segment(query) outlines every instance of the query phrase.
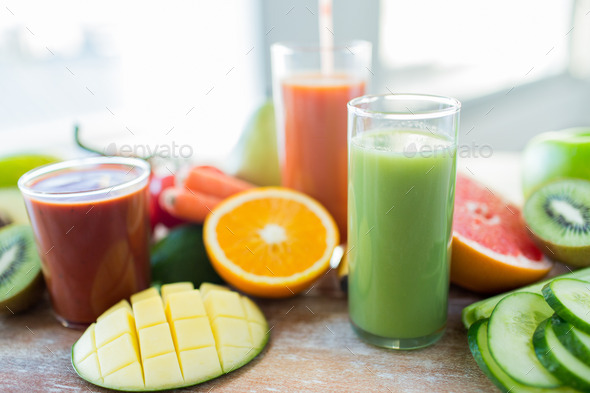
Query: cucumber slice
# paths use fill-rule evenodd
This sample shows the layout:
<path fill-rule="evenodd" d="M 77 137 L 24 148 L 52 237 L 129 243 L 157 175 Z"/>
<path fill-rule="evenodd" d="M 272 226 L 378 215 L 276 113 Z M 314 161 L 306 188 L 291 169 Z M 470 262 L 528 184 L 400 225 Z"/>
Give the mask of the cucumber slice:
<path fill-rule="evenodd" d="M 544 286 L 542 291 L 544 298 L 560 317 L 584 332 L 590 334 L 590 282 L 576 279 L 565 278 L 556 279 Z"/>
<path fill-rule="evenodd" d="M 492 313 L 488 325 L 488 342 L 490 351 L 494 359 L 505 372 L 519 383 L 530 386 L 544 388 L 550 388 L 562 385 L 559 380 L 543 367 L 536 355 L 532 343 L 533 334 L 538 325 L 553 314 L 553 310 L 548 306 L 541 295 L 527 292 L 523 292 L 510 295 L 501 300 Z"/>
<path fill-rule="evenodd" d="M 479 367 L 490 380 L 503 392 L 518 393 L 572 393 L 577 391 L 565 386 L 553 389 L 534 388 L 521 384 L 513 379 L 501 369 L 495 361 L 489 351 L 487 333 L 488 319 L 484 319 L 476 322 L 469 327 L 468 336 L 469 347 Z"/>
<path fill-rule="evenodd" d="M 557 315 L 553 315 L 551 322 L 554 331 L 557 337 L 564 346 L 576 357 L 590 367 L 590 335 L 587 334 L 581 331 Z"/>
<path fill-rule="evenodd" d="M 548 283 L 557 278 L 551 278 L 519 289 L 494 296 L 471 304 L 463 309 L 462 314 L 462 321 L 467 330 L 471 324 L 478 320 L 482 319 L 489 318 L 497 303 L 505 297 L 513 293 L 522 292 L 529 292 L 541 294 L 542 288 Z M 576 278 L 590 281 L 590 267 L 573 272 L 561 275 L 559 278 Z"/>
<path fill-rule="evenodd" d="M 569 352 L 561 343 L 554 332 L 550 317 L 538 326 L 533 337 L 533 342 L 536 354 L 542 365 L 565 384 L 586 391 L 590 390 L 590 367 L 586 365 Z"/>

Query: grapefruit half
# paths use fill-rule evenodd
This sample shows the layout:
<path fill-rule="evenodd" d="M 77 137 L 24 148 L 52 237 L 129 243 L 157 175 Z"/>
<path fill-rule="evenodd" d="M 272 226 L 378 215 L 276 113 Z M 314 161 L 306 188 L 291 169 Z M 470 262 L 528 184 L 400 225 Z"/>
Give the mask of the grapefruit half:
<path fill-rule="evenodd" d="M 457 174 L 453 224 L 452 257 L 451 266 L 451 282 L 464 288 L 481 293 L 492 293 L 510 290 L 538 280 L 547 274 L 553 265 L 535 245 L 528 234 L 519 208 L 488 188 L 465 175 Z"/>

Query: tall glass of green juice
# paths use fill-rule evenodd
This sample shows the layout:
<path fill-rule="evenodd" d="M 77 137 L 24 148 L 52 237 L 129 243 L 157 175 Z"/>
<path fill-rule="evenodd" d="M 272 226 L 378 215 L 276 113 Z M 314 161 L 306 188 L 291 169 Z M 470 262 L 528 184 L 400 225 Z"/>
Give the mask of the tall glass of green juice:
<path fill-rule="evenodd" d="M 456 170 L 456 151 L 460 104 L 457 100 L 446 97 L 406 94 L 379 96 L 363 96 L 348 103 L 349 153 L 348 225 L 349 281 L 349 309 L 352 326 L 359 336 L 374 345 L 397 349 L 413 349 L 430 345 L 442 337 L 446 325 L 449 281 L 450 253 Z"/>

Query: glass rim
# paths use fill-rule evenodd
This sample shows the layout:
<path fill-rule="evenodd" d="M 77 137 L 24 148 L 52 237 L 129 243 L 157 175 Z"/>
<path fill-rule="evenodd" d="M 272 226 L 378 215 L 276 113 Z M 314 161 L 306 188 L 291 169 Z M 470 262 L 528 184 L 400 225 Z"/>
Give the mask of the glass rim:
<path fill-rule="evenodd" d="M 271 44 L 271 52 L 275 52 L 279 51 L 285 54 L 306 53 L 314 53 L 329 50 L 335 52 L 341 52 L 350 53 L 351 55 L 355 55 L 350 48 L 365 48 L 367 49 L 372 48 L 372 44 L 369 40 L 356 40 L 340 41 L 329 47 L 322 47 L 320 43 L 297 41 L 282 41 Z"/>
<path fill-rule="evenodd" d="M 98 157 L 88 157 L 69 160 L 48 164 L 32 169 L 21 176 L 18 181 L 18 187 L 24 196 L 40 199 L 60 199 L 74 197 L 103 196 L 115 191 L 133 187 L 145 181 L 149 178 L 151 167 L 149 163 L 144 159 L 132 157 L 108 156 L 102 156 Z M 143 170 L 137 177 L 114 186 L 101 188 L 88 191 L 64 192 L 38 191 L 33 190 L 29 184 L 32 181 L 42 176 L 61 171 L 71 169 L 96 166 L 103 164 L 118 164 L 132 167 L 129 172 L 135 168 Z"/>
<path fill-rule="evenodd" d="M 459 112 L 461 108 L 461 102 L 454 98 L 445 96 L 425 94 L 409 93 L 394 93 L 392 94 L 366 95 L 352 99 L 347 104 L 348 111 L 358 116 L 395 120 L 409 120 L 432 119 L 453 115 Z M 364 104 L 370 104 L 375 102 L 384 100 L 399 101 L 409 100 L 435 103 L 447 105 L 443 108 L 413 112 L 406 106 L 407 111 L 401 111 L 397 112 L 389 111 L 378 111 L 360 107 Z"/>

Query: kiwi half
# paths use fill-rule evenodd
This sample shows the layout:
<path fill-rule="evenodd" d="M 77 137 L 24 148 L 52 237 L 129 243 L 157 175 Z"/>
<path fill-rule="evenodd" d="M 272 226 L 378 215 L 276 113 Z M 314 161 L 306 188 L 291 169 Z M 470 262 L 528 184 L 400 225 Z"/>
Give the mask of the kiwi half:
<path fill-rule="evenodd" d="M 41 273 L 41 263 L 37 252 L 31 227 L 26 225 L 9 225 L 0 229 L 0 313 L 15 313 L 27 309 L 38 300 L 44 289 L 44 283 Z"/>
<path fill-rule="evenodd" d="M 580 267 L 590 266 L 590 181 L 578 179 L 567 179 L 554 182 L 540 188 L 527 200 L 523 211 L 525 220 L 531 232 L 532 238 L 539 246 L 542 251 L 551 258 L 569 265 Z"/>

